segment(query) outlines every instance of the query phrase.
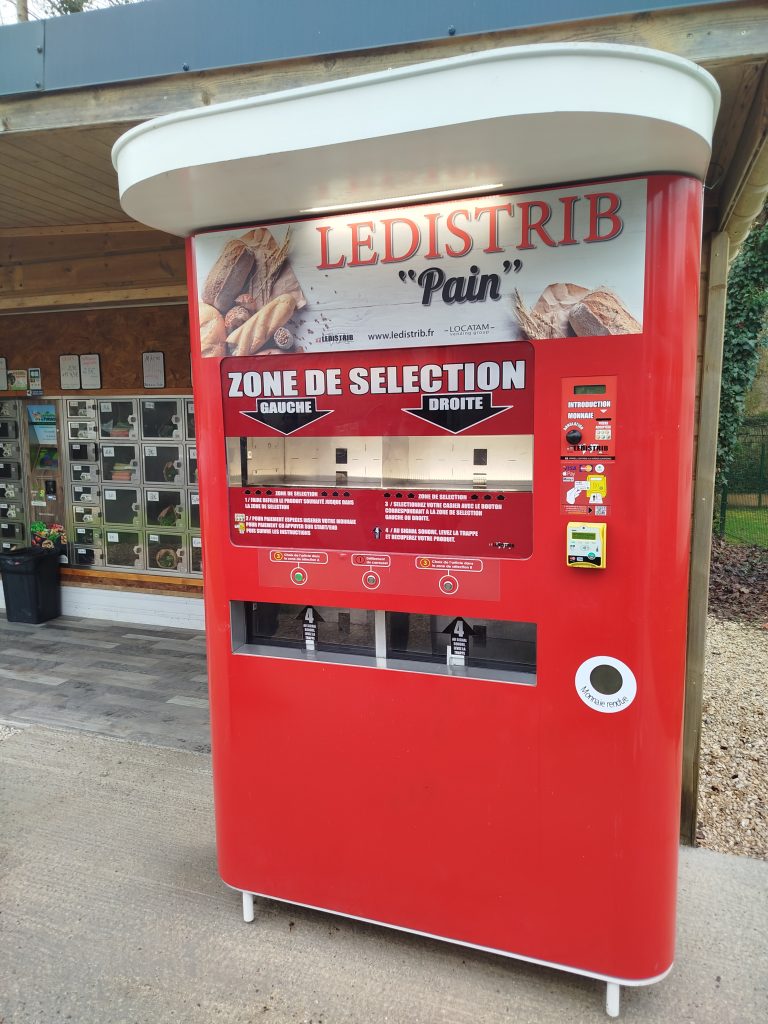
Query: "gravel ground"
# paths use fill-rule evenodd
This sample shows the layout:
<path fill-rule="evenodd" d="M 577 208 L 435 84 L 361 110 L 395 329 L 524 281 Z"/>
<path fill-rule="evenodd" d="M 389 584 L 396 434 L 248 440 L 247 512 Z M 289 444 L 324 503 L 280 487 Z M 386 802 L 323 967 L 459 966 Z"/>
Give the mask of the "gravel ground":
<path fill-rule="evenodd" d="M 724 620 L 710 616 L 708 623 L 706 672 L 704 686 L 699 795 L 699 816 L 697 836 L 700 845 L 711 850 L 768 859 L 768 724 L 766 712 L 766 693 L 768 689 L 768 628 L 760 625 Z"/>

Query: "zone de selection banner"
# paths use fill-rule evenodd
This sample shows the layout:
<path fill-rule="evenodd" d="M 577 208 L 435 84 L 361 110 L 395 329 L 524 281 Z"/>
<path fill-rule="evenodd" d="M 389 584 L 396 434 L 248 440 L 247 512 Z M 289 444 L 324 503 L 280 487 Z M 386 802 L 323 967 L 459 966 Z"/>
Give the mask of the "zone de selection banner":
<path fill-rule="evenodd" d="M 642 330 L 646 236 L 646 179 L 633 179 L 344 214 L 207 233 L 194 238 L 202 355 L 213 357 L 481 343 L 601 335 L 639 334 Z"/>

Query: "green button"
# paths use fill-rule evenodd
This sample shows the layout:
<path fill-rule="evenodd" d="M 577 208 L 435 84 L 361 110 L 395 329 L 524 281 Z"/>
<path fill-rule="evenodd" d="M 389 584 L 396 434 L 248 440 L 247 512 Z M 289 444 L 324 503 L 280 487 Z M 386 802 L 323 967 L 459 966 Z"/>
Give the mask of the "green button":
<path fill-rule="evenodd" d="M 303 582 L 305 577 L 303 572 L 296 570 L 293 575 L 293 579 L 297 582 Z"/>

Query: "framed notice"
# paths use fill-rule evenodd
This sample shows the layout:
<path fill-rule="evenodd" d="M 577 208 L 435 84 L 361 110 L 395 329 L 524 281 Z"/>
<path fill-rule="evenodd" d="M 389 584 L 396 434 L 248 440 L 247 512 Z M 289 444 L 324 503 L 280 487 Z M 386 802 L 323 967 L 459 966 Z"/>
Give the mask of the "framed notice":
<path fill-rule="evenodd" d="M 142 357 L 143 367 L 143 375 L 144 389 L 165 388 L 164 352 L 158 351 L 149 351 L 143 353 Z"/>
<path fill-rule="evenodd" d="M 85 354 L 79 356 L 80 373 L 82 389 L 89 390 L 93 389 L 96 390 L 101 388 L 100 357 L 98 354 Z"/>
<path fill-rule="evenodd" d="M 26 391 L 28 386 L 28 377 L 26 369 L 12 369 L 7 371 L 7 379 L 9 391 Z"/>
<path fill-rule="evenodd" d="M 60 367 L 60 383 L 62 390 L 78 390 L 81 388 L 80 361 L 78 355 L 62 355 L 59 357 Z"/>
<path fill-rule="evenodd" d="M 7 362 L 5 357 L 0 357 L 0 391 L 8 390 L 7 369 Z"/>
<path fill-rule="evenodd" d="M 28 382 L 27 393 L 31 396 L 39 396 L 43 394 L 41 370 L 40 368 L 28 368 Z"/>

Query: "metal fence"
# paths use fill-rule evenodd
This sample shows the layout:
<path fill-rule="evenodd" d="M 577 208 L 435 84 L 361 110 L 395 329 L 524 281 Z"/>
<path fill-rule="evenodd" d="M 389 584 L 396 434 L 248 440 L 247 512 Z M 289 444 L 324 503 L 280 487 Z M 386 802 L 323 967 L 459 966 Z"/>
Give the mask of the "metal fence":
<path fill-rule="evenodd" d="M 735 446 L 727 485 L 723 487 L 720 498 L 719 536 L 735 543 L 757 545 L 768 548 L 768 425 L 748 428 L 739 438 Z"/>

